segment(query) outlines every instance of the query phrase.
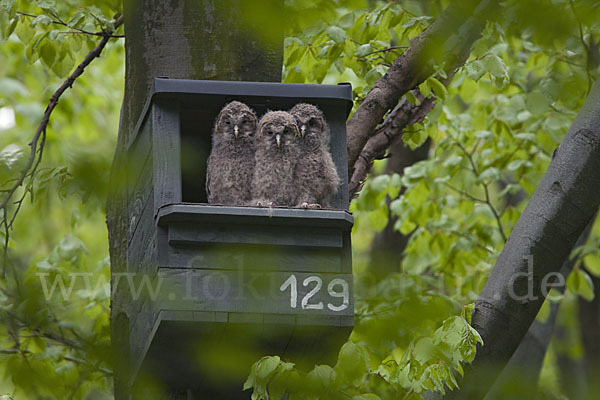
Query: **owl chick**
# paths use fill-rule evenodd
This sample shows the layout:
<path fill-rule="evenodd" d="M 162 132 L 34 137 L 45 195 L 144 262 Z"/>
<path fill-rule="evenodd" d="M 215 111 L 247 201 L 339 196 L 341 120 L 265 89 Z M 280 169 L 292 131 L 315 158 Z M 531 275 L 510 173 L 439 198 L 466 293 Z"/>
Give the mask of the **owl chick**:
<path fill-rule="evenodd" d="M 251 184 L 254 168 L 254 156 L 255 150 L 254 143 L 257 124 L 257 118 L 253 110 L 241 102 L 234 101 L 227 104 L 220 112 L 216 121 L 212 136 L 212 148 L 207 163 L 207 172 L 206 187 L 208 202 L 212 204 L 239 205 L 249 205 L 251 198 Z"/>
<path fill-rule="evenodd" d="M 286 111 L 270 111 L 263 116 L 260 121 L 256 141 L 255 168 L 252 186 L 253 205 L 261 206 L 289 206 L 294 204 L 294 189 L 293 174 L 299 151 L 297 144 L 295 140 L 299 133 L 298 128 L 293 117 Z"/>
<path fill-rule="evenodd" d="M 294 172 L 295 192 L 296 190 L 295 203 L 296 207 L 313 208 L 330 207 L 331 198 L 337 193 L 340 179 L 328 148 L 329 144 L 329 129 L 323 114 L 316 106 L 305 103 L 295 105 L 289 112 L 294 118 L 299 128 L 300 136 L 298 140 L 298 145 L 300 153 Z"/>

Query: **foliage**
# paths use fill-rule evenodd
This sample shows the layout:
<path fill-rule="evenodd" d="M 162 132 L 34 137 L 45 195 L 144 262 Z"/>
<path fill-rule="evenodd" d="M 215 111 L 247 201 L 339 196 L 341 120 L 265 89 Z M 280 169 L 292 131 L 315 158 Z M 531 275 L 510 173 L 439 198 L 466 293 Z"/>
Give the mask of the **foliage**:
<path fill-rule="evenodd" d="M 368 179 L 358 198 L 350 206 L 356 220 L 353 237 L 357 292 L 356 305 L 356 326 L 350 340 L 369 354 L 371 368 L 363 370 L 363 381 L 335 379 L 336 389 L 346 398 L 363 393 L 372 393 L 384 398 L 419 398 L 418 394 L 428 390 L 442 391 L 456 387 L 455 374 L 462 374 L 462 363 L 471 361 L 480 337 L 466 323 L 471 303 L 477 298 L 500 251 L 551 160 L 553 152 L 562 139 L 597 73 L 597 66 L 586 55 L 586 49 L 594 46 L 598 28 L 588 18 L 594 7 L 589 3 L 554 2 L 548 13 L 554 20 L 560 15 L 560 29 L 552 31 L 522 16 L 532 10 L 521 2 L 508 2 L 507 14 L 522 17 L 489 24 L 464 67 L 459 70 L 447 89 L 440 81 L 446 76 L 431 77 L 418 88 L 424 96 L 435 95 L 439 103 L 422 124 L 413 126 L 403 134 L 405 143 L 415 149 L 430 138 L 433 144 L 430 158 L 405 169 L 402 175 L 381 175 Z M 346 80 L 353 83 L 357 103 L 417 34 L 433 20 L 432 16 L 408 11 L 402 2 L 385 2 L 373 9 L 351 11 L 341 10 L 336 18 L 315 23 L 301 33 L 286 39 L 284 79 L 289 82 L 332 83 Z M 411 236 L 400 265 L 390 266 L 390 271 L 401 271 L 374 285 L 368 270 L 368 239 L 391 223 L 400 233 Z M 573 303 L 576 293 L 587 299 L 594 298 L 593 285 L 581 264 L 567 282 L 569 293 L 563 301 Z M 598 245 L 588 244 L 585 261 L 594 271 Z M 374 168 L 381 171 L 385 160 Z"/>
<path fill-rule="evenodd" d="M 5 280 L 0 281 L 0 366 L 1 374 L 0 393 L 15 399 L 38 398 L 112 398 L 112 379 L 109 346 L 109 273 L 107 237 L 104 219 L 104 207 L 108 174 L 115 145 L 123 74 L 124 54 L 121 43 L 111 43 L 103 58 L 95 62 L 63 97 L 52 116 L 42 164 L 34 180 L 27 184 L 28 195 L 11 230 Z M 78 28 L 95 32 L 102 30 L 118 9 L 119 1 L 48 1 L 0 1 L 0 59 L 0 108 L 14 112 L 15 121 L 2 130 L 0 142 L 0 180 L 3 189 L 19 173 L 29 153 L 28 145 L 50 97 L 63 80 L 99 41 L 100 37 L 78 33 L 66 33 Z M 56 278 L 63 278 L 66 292 L 76 276 L 70 296 L 63 298 L 57 285 L 52 296 L 43 289 L 51 290 Z M 58 19 L 67 22 L 69 28 L 49 21 Z M 16 11 L 39 16 L 18 15 Z"/>
<path fill-rule="evenodd" d="M 525 2 L 508 0 L 504 20 L 489 24 L 464 67 L 459 70 L 447 88 L 440 73 L 424 82 L 419 89 L 438 98 L 438 104 L 423 122 L 404 132 L 404 143 L 415 148 L 432 139 L 430 158 L 393 175 L 371 177 L 351 207 L 356 222 L 353 230 L 356 326 L 348 342 L 340 350 L 337 364 L 302 371 L 291 361 L 274 355 L 257 360 L 243 389 L 252 389 L 252 399 L 278 398 L 287 392 L 290 399 L 355 399 L 419 398 L 422 391 L 454 388 L 465 363 L 471 362 L 480 337 L 469 324 L 471 308 L 504 244 L 596 76 L 598 63 L 598 8 L 590 1 L 537 0 Z M 38 398 L 110 398 L 112 388 L 109 331 L 108 250 L 103 211 L 110 163 L 116 140 L 124 61 L 123 43 L 114 38 L 102 59 L 96 61 L 67 93 L 52 116 L 42 167 L 27 189 L 28 196 L 10 234 L 6 279 L 0 281 L 0 370 L 4 376 L 0 392 L 15 399 Z M 0 133 L 0 183 L 3 189 L 21 171 L 30 138 L 54 89 L 100 39 L 80 31 L 97 32 L 109 27 L 121 4 L 116 0 L 25 1 L 0 0 L 0 107 L 15 113 L 16 124 Z M 285 39 L 284 78 L 286 82 L 327 83 L 352 82 L 357 106 L 398 55 L 436 18 L 446 2 L 388 1 L 286 0 L 293 17 Z M 390 266 L 390 277 L 375 283 L 367 269 L 371 238 L 389 225 L 410 238 L 400 265 Z M 597 224 L 588 243 L 574 252 L 579 261 L 562 301 L 573 309 L 577 294 L 588 299 L 594 296 L 589 275 L 600 276 L 599 228 Z M 47 302 L 41 273 L 49 284 L 62 277 L 67 291 L 74 273 L 78 274 L 69 301 L 60 301 L 60 286 Z M 575 335 L 577 326 L 573 318 L 561 318 L 564 328 Z M 577 340 L 564 344 L 574 357 L 582 352 Z M 376 162 L 375 174 L 382 171 L 386 160 Z M 542 9 L 547 24 L 537 24 Z M 562 388 L 552 385 L 556 396 Z"/>

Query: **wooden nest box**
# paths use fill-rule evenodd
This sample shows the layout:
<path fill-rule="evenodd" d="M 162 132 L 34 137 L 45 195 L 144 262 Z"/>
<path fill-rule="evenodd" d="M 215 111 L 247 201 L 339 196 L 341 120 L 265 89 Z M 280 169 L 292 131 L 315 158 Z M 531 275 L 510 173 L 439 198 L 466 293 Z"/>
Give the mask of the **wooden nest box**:
<path fill-rule="evenodd" d="M 167 386 L 214 393 L 212 398 L 221 398 L 219 386 L 241 393 L 242 371 L 214 374 L 214 365 L 228 363 L 218 358 L 234 356 L 252 362 L 264 355 L 279 355 L 308 368 L 320 363 L 334 363 L 339 349 L 350 333 L 354 319 L 352 270 L 350 234 L 354 218 L 348 213 L 346 120 L 352 105 L 351 85 L 322 85 L 156 79 L 127 150 L 127 271 L 113 271 L 113 282 L 117 273 L 125 272 L 133 284 L 126 295 L 113 298 L 126 313 L 126 339 L 131 371 L 128 381 L 131 386 L 144 374 L 160 378 Z M 301 102 L 313 103 L 322 110 L 331 131 L 330 151 L 342 182 L 330 209 L 268 208 L 207 205 L 205 188 L 206 161 L 210 152 L 212 127 L 222 106 L 233 100 L 242 101 L 255 110 L 259 117 L 269 110 L 287 110 Z"/>

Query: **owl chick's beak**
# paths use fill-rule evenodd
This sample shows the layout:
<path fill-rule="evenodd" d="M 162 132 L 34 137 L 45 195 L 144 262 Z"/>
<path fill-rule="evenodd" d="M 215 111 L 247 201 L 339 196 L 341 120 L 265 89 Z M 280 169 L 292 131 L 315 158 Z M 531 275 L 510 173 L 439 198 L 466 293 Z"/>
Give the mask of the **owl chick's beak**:
<path fill-rule="evenodd" d="M 279 134 L 277 134 L 276 137 L 277 147 L 280 148 L 281 140 L 281 138 Z"/>
<path fill-rule="evenodd" d="M 239 128 L 236 124 L 234 127 L 234 134 L 236 139 L 238 138 L 239 134 Z"/>
<path fill-rule="evenodd" d="M 306 131 L 306 125 L 302 125 L 300 130 L 301 132 L 301 137 L 304 138 Z"/>

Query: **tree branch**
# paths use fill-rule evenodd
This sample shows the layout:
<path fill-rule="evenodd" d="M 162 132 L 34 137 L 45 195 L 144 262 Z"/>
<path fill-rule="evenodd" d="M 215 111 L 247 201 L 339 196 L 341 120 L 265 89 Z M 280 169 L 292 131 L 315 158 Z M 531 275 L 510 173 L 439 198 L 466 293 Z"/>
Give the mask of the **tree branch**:
<path fill-rule="evenodd" d="M 405 100 L 397 105 L 386 117 L 382 125 L 376 130 L 374 135 L 369 139 L 360 153 L 354 165 L 353 171 L 349 183 L 349 189 L 350 199 L 355 198 L 362 187 L 367 175 L 371 169 L 375 160 L 384 158 L 387 150 L 391 144 L 400 139 L 406 127 L 412 124 L 423 121 L 428 112 L 435 106 L 435 97 L 424 98 L 418 93 L 418 97 L 421 101 L 421 104 L 415 105 Z"/>
<path fill-rule="evenodd" d="M 18 188 L 22 186 L 26 179 L 30 177 L 32 183 L 36 172 L 42 158 L 46 135 L 46 131 L 51 115 L 63 93 L 72 86 L 76 79 L 81 76 L 85 69 L 95 58 L 99 57 L 104 48 L 112 36 L 113 31 L 106 31 L 99 44 L 91 51 L 87 55 L 74 71 L 53 94 L 47 107 L 44 112 L 42 119 L 29 145 L 31 149 L 28 161 L 15 182 L 7 191 L 0 205 L 0 209 L 4 210 L 0 225 L 4 226 L 6 236 L 13 223 L 28 191 L 26 189 L 18 201 L 16 201 L 17 207 L 15 211 L 10 218 L 10 223 L 7 222 L 9 218 L 7 211 L 9 203 Z M 115 29 L 119 27 L 123 22 L 123 18 L 121 15 L 115 22 Z M 2 278 L 5 279 L 6 267 L 6 261 L 3 266 Z M 8 235 L 5 239 L 4 252 L 7 253 Z"/>
<path fill-rule="evenodd" d="M 348 146 L 349 176 L 353 176 L 355 167 L 368 169 L 371 148 L 366 150 L 365 146 L 370 138 L 377 135 L 376 127 L 388 111 L 394 108 L 400 98 L 434 73 L 437 67 L 442 66 L 448 75 L 461 66 L 468 57 L 472 45 L 479 37 L 489 16 L 494 15 L 499 6 L 497 0 L 468 1 L 454 2 L 423 32 L 413 39 L 408 49 L 396 59 L 386 74 L 376 82 L 374 87 L 366 96 L 363 103 L 354 114 L 347 124 Z M 361 165 L 354 166 L 358 159 L 365 150 L 367 155 Z M 355 178 L 351 186 L 357 187 Z M 357 179 L 364 173 L 359 171 Z"/>

